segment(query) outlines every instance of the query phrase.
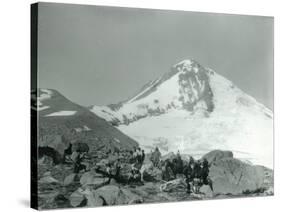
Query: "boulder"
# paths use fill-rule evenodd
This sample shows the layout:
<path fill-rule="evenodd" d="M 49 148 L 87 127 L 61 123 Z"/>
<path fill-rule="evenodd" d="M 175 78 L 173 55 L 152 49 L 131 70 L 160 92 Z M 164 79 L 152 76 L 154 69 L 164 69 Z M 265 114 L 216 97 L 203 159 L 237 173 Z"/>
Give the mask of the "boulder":
<path fill-rule="evenodd" d="M 129 177 L 131 173 L 132 167 L 132 165 L 128 163 L 122 163 L 119 172 L 118 176 L 114 179 L 118 182 L 124 183 L 128 182 Z M 104 159 L 99 162 L 99 163 L 96 164 L 97 168 L 97 172 L 102 173 L 106 175 L 107 174 L 107 170 L 108 166 L 106 165 L 110 162 L 106 159 Z M 111 166 L 110 174 L 115 175 L 117 171 L 116 167 L 115 166 Z"/>
<path fill-rule="evenodd" d="M 214 193 L 219 194 L 241 194 L 244 192 L 254 191 L 262 187 L 265 178 L 264 171 L 265 170 L 258 166 L 252 166 L 239 160 L 230 157 L 226 157 L 219 160 L 215 160 L 212 164 L 210 168 L 209 176 L 212 181 Z"/>
<path fill-rule="evenodd" d="M 104 205 L 104 201 L 103 200 L 96 191 L 88 187 L 84 188 L 79 188 L 74 192 L 71 194 L 69 198 L 71 206 L 76 207 L 81 207 L 85 206 L 92 207 L 96 207 Z"/>
<path fill-rule="evenodd" d="M 179 179 L 172 180 L 167 182 L 160 185 L 160 190 L 165 192 L 186 191 L 187 185 L 184 179 L 183 178 L 179 178 Z"/>
<path fill-rule="evenodd" d="M 87 172 L 82 175 L 80 179 L 80 184 L 83 186 L 87 185 L 91 185 L 95 188 L 97 188 L 106 184 L 109 183 L 109 178 L 103 176 L 97 173 L 93 170 L 88 172 Z"/>
<path fill-rule="evenodd" d="M 52 172 L 48 172 L 44 173 L 43 177 L 39 179 L 38 183 L 39 182 L 40 183 L 59 183 L 59 181 L 52 176 L 51 173 Z"/>
<path fill-rule="evenodd" d="M 142 164 L 144 165 L 142 166 L 140 171 L 142 176 L 142 180 L 150 182 L 159 181 L 163 180 L 162 179 L 162 171 L 158 168 L 153 166 L 152 162 L 146 164 Z"/>
<path fill-rule="evenodd" d="M 58 194 L 54 199 L 54 202 L 58 208 L 63 208 L 70 207 L 70 203 L 68 199 L 63 195 L 62 194 Z"/>
<path fill-rule="evenodd" d="M 77 174 L 76 173 L 72 173 L 66 177 L 65 178 L 63 182 L 63 186 L 64 184 L 66 186 L 71 184 L 74 183 L 74 182 L 77 178 Z"/>
<path fill-rule="evenodd" d="M 80 206 L 82 202 L 86 200 L 86 197 L 79 191 L 81 191 L 80 187 L 79 189 L 72 193 L 69 198 L 71 206 L 76 207 Z"/>
<path fill-rule="evenodd" d="M 76 152 L 74 151 L 82 153 L 83 152 L 89 152 L 89 148 L 88 144 L 80 142 L 76 142 L 71 144 L 72 145 L 71 148 L 72 152 Z"/>
<path fill-rule="evenodd" d="M 209 185 L 203 185 L 202 187 L 201 185 L 199 192 L 203 194 L 205 194 L 203 195 L 207 198 L 213 198 L 214 195 L 212 190 L 211 189 Z"/>
<path fill-rule="evenodd" d="M 162 171 L 159 169 L 155 167 L 148 169 L 143 172 L 143 180 L 146 181 L 161 181 L 162 179 Z"/>
<path fill-rule="evenodd" d="M 210 164 L 221 159 L 226 158 L 233 158 L 233 153 L 230 151 L 214 150 L 206 154 L 201 158 L 203 159 L 207 159 L 207 160 Z"/>
<path fill-rule="evenodd" d="M 117 182 L 126 182 L 124 183 L 128 182 L 129 176 L 131 175 L 131 171 L 132 169 L 131 164 L 127 163 L 123 163 L 120 170 L 118 179 L 115 179 L 119 181 Z"/>
<path fill-rule="evenodd" d="M 121 189 L 121 188 L 115 185 L 106 185 L 108 186 L 104 186 L 96 190 L 99 195 L 104 199 L 107 205 L 114 205 L 127 204 L 131 204 L 141 202 L 143 201 L 142 197 L 139 196 L 133 193 L 129 190 L 124 188 Z"/>
<path fill-rule="evenodd" d="M 39 140 L 39 147 L 49 147 L 55 150 L 62 156 L 64 155 L 64 151 L 69 147 L 70 143 L 64 136 L 60 135 L 48 135 L 41 136 Z"/>

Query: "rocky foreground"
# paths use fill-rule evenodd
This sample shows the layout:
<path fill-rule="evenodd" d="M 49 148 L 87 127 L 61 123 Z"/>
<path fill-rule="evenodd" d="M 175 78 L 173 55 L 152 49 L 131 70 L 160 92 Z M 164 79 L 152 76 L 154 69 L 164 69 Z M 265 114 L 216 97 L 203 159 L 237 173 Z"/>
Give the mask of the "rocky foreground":
<path fill-rule="evenodd" d="M 199 193 L 186 194 L 186 183 L 183 175 L 178 175 L 175 180 L 167 181 L 162 180 L 162 171 L 152 165 L 151 161 L 145 160 L 143 166 L 143 182 L 126 184 L 130 171 L 130 164 L 123 163 L 119 178 L 110 180 L 108 176 L 97 170 L 97 165 L 103 169 L 103 161 L 111 159 L 104 156 L 97 161 L 89 161 L 88 172 L 73 173 L 73 168 L 72 164 L 63 164 L 53 165 L 51 159 L 47 157 L 41 158 L 38 164 L 38 185 L 39 209 L 48 209 L 72 207 L 95 207 L 109 205 L 119 205 L 145 203 L 166 202 L 192 200 L 214 199 L 247 196 L 260 196 L 273 195 L 273 171 L 265 167 L 252 165 L 246 163 L 234 158 L 232 152 L 226 151 L 215 150 L 210 152 L 202 157 L 207 159 L 210 165 L 210 169 L 209 176 L 213 183 L 213 192 L 207 184 L 202 186 Z"/>

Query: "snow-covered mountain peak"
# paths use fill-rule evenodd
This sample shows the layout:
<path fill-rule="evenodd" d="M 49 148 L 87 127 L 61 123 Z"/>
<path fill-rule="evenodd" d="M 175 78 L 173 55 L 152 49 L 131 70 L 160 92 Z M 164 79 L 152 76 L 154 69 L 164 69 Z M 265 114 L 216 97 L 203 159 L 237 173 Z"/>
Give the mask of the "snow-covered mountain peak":
<path fill-rule="evenodd" d="M 214 149 L 224 149 L 233 151 L 236 157 L 250 161 L 254 164 L 261 164 L 272 168 L 273 134 L 273 115 L 271 111 L 252 97 L 244 92 L 227 79 L 209 68 L 207 68 L 194 60 L 184 60 L 172 66 L 171 70 L 155 80 L 148 83 L 133 97 L 115 107 L 110 106 L 92 106 L 91 111 L 116 126 L 123 132 L 138 141 L 141 146 L 148 151 L 155 148 L 155 146 L 159 147 L 162 152 L 177 152 L 178 150 L 182 153 L 192 155 L 196 157 Z"/>
<path fill-rule="evenodd" d="M 210 85 L 210 76 L 216 74 L 212 70 L 205 68 L 194 60 L 184 60 L 171 67 L 171 70 L 155 80 L 149 82 L 134 96 L 117 107 L 107 106 L 92 106 L 91 111 L 111 122 L 115 124 L 126 124 L 148 116 L 155 116 L 166 113 L 171 110 L 184 110 L 188 112 L 194 112 L 199 109 L 207 112 L 211 112 L 214 110 L 213 95 L 212 89 Z"/>
<path fill-rule="evenodd" d="M 192 59 L 187 59 L 185 60 L 184 60 L 174 65 L 173 68 L 175 68 L 179 70 L 180 71 L 194 71 L 196 74 L 200 66 L 200 64 L 196 61 Z"/>
<path fill-rule="evenodd" d="M 193 59 L 187 59 L 173 65 L 170 71 L 164 74 L 155 80 L 151 81 L 144 86 L 138 93 L 128 100 L 115 105 L 105 106 L 94 106 L 90 108 L 91 111 L 115 125 L 129 124 L 136 121 L 147 117 L 156 116 L 172 112 L 176 110 L 180 110 L 187 114 L 190 118 L 201 117 L 208 117 L 214 113 L 219 116 L 223 116 L 243 110 L 252 113 L 262 114 L 267 117 L 272 118 L 272 112 L 253 98 L 245 93 L 237 87 L 230 81 L 209 68 L 203 66 Z"/>

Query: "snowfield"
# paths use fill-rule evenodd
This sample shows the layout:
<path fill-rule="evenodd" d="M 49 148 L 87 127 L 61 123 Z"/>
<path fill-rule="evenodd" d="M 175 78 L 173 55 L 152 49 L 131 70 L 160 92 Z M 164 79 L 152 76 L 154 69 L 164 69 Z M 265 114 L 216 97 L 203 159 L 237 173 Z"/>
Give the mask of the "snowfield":
<path fill-rule="evenodd" d="M 192 115 L 188 112 L 179 110 L 175 110 L 163 115 L 141 119 L 128 125 L 121 125 L 117 128 L 134 139 L 148 152 L 158 146 L 163 154 L 173 151 L 174 152 L 180 151 L 183 154 L 191 155 L 198 158 L 210 151 L 215 149 L 230 150 L 234 152 L 234 156 L 241 159 L 250 161 L 254 164 L 264 165 L 270 168 L 273 168 L 273 145 L 272 120 L 266 117 L 256 117 L 253 113 L 242 119 L 238 118 L 242 114 L 233 113 L 226 116 L 222 114 L 213 114 L 207 118 L 204 117 L 200 118 L 201 114 Z"/>

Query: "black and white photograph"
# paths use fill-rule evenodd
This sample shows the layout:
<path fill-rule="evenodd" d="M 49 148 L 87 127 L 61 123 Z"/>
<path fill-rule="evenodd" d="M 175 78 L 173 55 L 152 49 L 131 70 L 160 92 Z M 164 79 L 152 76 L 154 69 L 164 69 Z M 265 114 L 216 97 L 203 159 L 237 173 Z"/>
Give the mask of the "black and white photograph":
<path fill-rule="evenodd" d="M 240 15 L 172 10 L 149 9 L 40 2 L 31 5 L 31 188 L 31 207 L 41 210 L 67 208 L 94 207 L 171 202 L 274 196 L 274 64 L 274 18 L 270 16 Z"/>

